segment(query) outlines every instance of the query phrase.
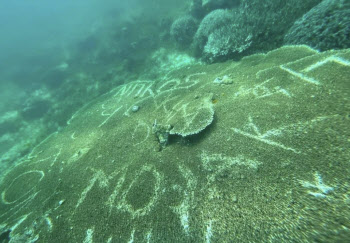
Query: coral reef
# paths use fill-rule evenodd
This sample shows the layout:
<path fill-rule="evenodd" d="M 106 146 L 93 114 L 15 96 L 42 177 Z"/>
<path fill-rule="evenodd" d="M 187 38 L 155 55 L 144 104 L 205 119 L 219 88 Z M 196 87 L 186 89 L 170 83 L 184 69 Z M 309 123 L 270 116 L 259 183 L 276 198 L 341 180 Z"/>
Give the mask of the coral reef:
<path fill-rule="evenodd" d="M 240 24 L 236 23 L 237 24 L 227 25 L 215 30 L 209 35 L 208 40 L 204 48 L 203 55 L 204 58 L 212 62 L 222 57 L 226 57 L 233 54 L 239 54 L 246 50 L 251 46 L 252 42 L 252 29 L 244 27 L 240 27 Z"/>
<path fill-rule="evenodd" d="M 190 94 L 183 98 L 184 100 L 184 105 L 180 106 L 174 106 L 177 115 L 173 116 L 169 119 L 168 118 L 168 123 L 172 125 L 172 128 L 169 133 L 179 135 L 184 137 L 187 136 L 197 134 L 203 130 L 213 122 L 214 118 L 214 110 L 212 100 L 213 94 L 208 95 L 202 95 L 202 97 L 197 97 L 193 98 Z"/>
<path fill-rule="evenodd" d="M 202 6 L 205 10 L 209 10 L 211 11 L 217 9 L 228 9 L 239 6 L 240 2 L 240 0 L 202 0 Z"/>
<path fill-rule="evenodd" d="M 202 58 L 210 62 L 213 62 L 232 55 L 241 53 L 250 47 L 252 43 L 252 35 L 254 32 L 254 27 L 243 22 L 244 18 L 242 18 L 241 13 L 237 11 L 217 9 L 211 12 L 203 19 L 195 36 L 194 44 L 193 44 L 196 53 L 201 53 Z"/>
<path fill-rule="evenodd" d="M 289 30 L 284 39 L 284 44 L 305 44 L 322 51 L 333 49 L 350 48 L 350 2 L 346 0 L 324 0 L 295 22 L 293 26 Z"/>
<path fill-rule="evenodd" d="M 228 26 L 233 23 L 232 18 L 233 18 L 233 14 L 232 12 L 228 10 L 219 9 L 211 12 L 203 18 L 196 33 L 194 37 L 193 46 L 195 50 L 196 54 L 201 54 L 206 44 L 210 34 L 214 32 L 217 28 L 222 28 L 222 26 Z"/>
<path fill-rule="evenodd" d="M 197 28 L 197 21 L 191 16 L 184 16 L 175 20 L 171 26 L 170 32 L 171 36 L 179 46 L 183 47 L 187 47 L 188 46 L 192 43 L 193 37 L 196 32 Z"/>
<path fill-rule="evenodd" d="M 159 80 L 137 80 L 118 86 L 87 104 L 72 116 L 66 127 L 44 139 L 18 164 L 7 171 L 0 181 L 0 242 L 144 242 L 148 239 L 153 242 L 231 242 L 234 235 L 237 242 L 315 242 L 346 242 L 350 237 L 349 226 L 349 145 L 349 90 L 350 50 L 319 52 L 306 46 L 286 46 L 268 53 L 249 56 L 238 62 L 229 62 L 210 65 L 196 65 L 168 72 Z M 212 82 L 217 77 L 227 79 L 226 75 L 233 78 L 234 85 L 218 85 Z M 16 120 L 17 114 L 7 114 L 4 119 Z M 131 112 L 134 105 L 142 108 L 136 113 Z M 155 153 L 155 144 L 162 152 Z M 213 106 L 213 98 L 220 100 Z M 208 127 L 213 121 L 215 107 L 215 123 Z"/>
<path fill-rule="evenodd" d="M 194 54 L 209 62 L 214 62 L 226 60 L 230 58 L 239 58 L 245 55 L 273 49 L 283 44 L 283 36 L 292 25 L 294 21 L 320 2 L 320 0 L 303 1 L 299 0 L 288 1 L 284 0 L 268 1 L 263 4 L 257 0 L 242 0 L 239 6 L 231 7 L 227 9 L 217 9 L 210 12 L 203 18 L 195 35 L 193 43 Z M 293 7 L 298 5 L 298 8 Z M 264 13 L 263 18 L 261 13 Z"/>

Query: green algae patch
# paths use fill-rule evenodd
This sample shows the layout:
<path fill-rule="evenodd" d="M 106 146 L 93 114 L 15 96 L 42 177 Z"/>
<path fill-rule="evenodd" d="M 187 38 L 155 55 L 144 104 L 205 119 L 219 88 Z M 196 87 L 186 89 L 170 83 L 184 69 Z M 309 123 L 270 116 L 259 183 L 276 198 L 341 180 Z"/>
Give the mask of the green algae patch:
<path fill-rule="evenodd" d="M 84 106 L 73 115 L 66 128 L 46 138 L 20 163 L 9 171 L 0 183 L 0 232 L 14 241 L 39 242 L 233 242 L 305 242 L 318 240 L 324 242 L 334 239 L 341 241 L 350 237 L 350 210 L 347 198 L 350 189 L 348 181 L 350 154 L 350 103 L 349 98 L 350 50 L 318 52 L 306 46 L 286 46 L 268 53 L 245 57 L 239 62 L 192 66 L 169 72 L 160 80 L 138 80 L 119 86 Z M 230 82 L 213 82 L 225 79 Z"/>

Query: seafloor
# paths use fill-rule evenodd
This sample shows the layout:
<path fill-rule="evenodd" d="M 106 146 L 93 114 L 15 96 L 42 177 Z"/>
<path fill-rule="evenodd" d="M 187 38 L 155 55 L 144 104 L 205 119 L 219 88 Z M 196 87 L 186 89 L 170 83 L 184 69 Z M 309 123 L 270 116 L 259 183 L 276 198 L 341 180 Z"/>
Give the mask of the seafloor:
<path fill-rule="evenodd" d="M 194 65 L 170 72 L 159 80 L 138 80 L 118 87 L 86 105 L 72 116 L 67 127 L 44 140 L 26 157 L 6 174 L 1 182 L 0 225 L 1 239 L 9 238 L 13 242 L 326 242 L 343 242 L 350 238 L 350 187 L 349 183 L 350 163 L 350 50 L 318 52 L 305 46 L 291 46 L 244 58 L 240 61 L 206 65 Z"/>

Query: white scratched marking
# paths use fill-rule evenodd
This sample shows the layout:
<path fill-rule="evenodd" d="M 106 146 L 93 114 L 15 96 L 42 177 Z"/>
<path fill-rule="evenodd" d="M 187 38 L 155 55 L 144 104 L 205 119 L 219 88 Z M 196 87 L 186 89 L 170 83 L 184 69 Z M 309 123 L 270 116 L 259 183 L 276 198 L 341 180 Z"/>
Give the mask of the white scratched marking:
<path fill-rule="evenodd" d="M 22 198 L 31 192 L 42 179 L 44 178 L 45 174 L 43 171 L 35 170 L 31 171 L 28 171 L 21 174 L 14 179 L 13 180 L 8 187 L 7 189 L 2 192 L 1 197 L 4 204 L 12 204 L 16 202 L 20 199 Z M 7 201 L 6 198 L 6 193 L 11 186 L 21 177 L 30 173 L 37 173 L 41 176 L 40 177 L 36 183 L 32 188 L 27 191 L 17 199 L 16 199 L 13 201 Z"/>
<path fill-rule="evenodd" d="M 93 100 L 89 102 L 84 105 L 75 112 L 67 122 L 67 125 L 70 125 L 73 119 L 83 110 L 90 105 L 93 101 Z"/>
<path fill-rule="evenodd" d="M 84 243 L 92 243 L 93 241 L 93 236 L 94 230 L 92 229 L 88 229 L 86 232 L 86 236 L 83 242 Z"/>
<path fill-rule="evenodd" d="M 283 94 L 288 97 L 292 97 L 292 96 L 288 91 L 284 89 L 279 86 L 276 86 L 276 88 L 278 91 L 279 92 Z"/>
<path fill-rule="evenodd" d="M 74 141 L 76 139 L 75 134 L 75 133 L 74 131 L 71 135 L 71 137 Z"/>
<path fill-rule="evenodd" d="M 292 75 L 297 77 L 311 84 L 318 85 L 322 84 L 317 80 L 309 77 L 308 77 L 305 75 L 301 73 L 299 73 L 288 68 L 283 65 L 280 65 L 280 68 L 285 71 L 291 74 Z"/>
<path fill-rule="evenodd" d="M 213 236 L 212 225 L 212 221 L 211 219 L 208 223 L 206 230 L 205 236 L 206 240 L 206 243 L 210 243 L 211 241 L 211 237 Z"/>
<path fill-rule="evenodd" d="M 253 139 L 257 140 L 266 144 L 281 148 L 285 150 L 287 150 L 291 151 L 295 153 L 301 153 L 296 150 L 292 148 L 288 147 L 287 147 L 284 145 L 273 141 L 269 139 L 267 139 L 267 137 L 273 135 L 275 136 L 280 135 L 282 134 L 280 130 L 273 129 L 268 131 L 263 134 L 260 132 L 258 127 L 253 123 L 253 120 L 250 116 L 248 126 L 249 127 L 253 130 L 255 134 L 252 134 L 241 130 L 236 128 L 231 128 L 234 132 Z"/>
<path fill-rule="evenodd" d="M 59 132 L 55 132 L 51 134 L 43 140 L 37 145 L 33 148 L 31 152 L 28 156 L 28 159 L 31 159 L 36 157 L 44 151 L 42 150 L 36 153 L 38 154 L 34 155 L 33 155 L 37 149 L 47 141 L 53 136 L 57 135 L 58 133 Z"/>
<path fill-rule="evenodd" d="M 30 201 L 34 200 L 34 198 L 38 195 L 40 191 L 34 193 L 27 198 L 23 200 L 24 201 L 18 203 L 6 211 L 2 214 L 0 214 L 1 219 L 2 218 L 6 215 L 8 215 L 8 219 L 10 218 L 18 212 L 23 208 L 28 205 Z"/>
<path fill-rule="evenodd" d="M 176 213 L 179 218 L 182 228 L 186 234 L 190 234 L 190 211 L 191 203 L 194 199 L 194 195 L 195 189 L 197 185 L 197 181 L 191 170 L 186 167 L 182 165 L 179 165 L 179 170 L 185 179 L 187 185 L 186 185 L 184 189 L 182 186 L 177 185 L 173 185 L 173 190 L 178 190 L 184 196 L 180 205 L 172 206 L 170 206 L 174 212 L 175 213 Z"/>
<path fill-rule="evenodd" d="M 154 84 L 154 82 L 150 81 L 135 81 L 131 83 L 121 86 L 118 90 L 114 95 L 114 97 L 118 97 L 117 96 L 120 98 L 124 96 L 131 96 L 134 92 L 135 94 L 135 96 L 139 96 L 141 97 L 145 96 L 146 93 L 148 93 L 147 97 L 148 96 L 154 96 L 154 93 L 151 88 Z"/>
<path fill-rule="evenodd" d="M 143 97 L 144 96 L 146 92 L 148 92 L 150 96 L 154 97 L 155 95 L 152 89 L 150 88 L 153 86 L 153 82 L 149 84 L 146 88 L 142 90 L 141 89 L 136 93 L 136 97 L 137 96 Z"/>
<path fill-rule="evenodd" d="M 280 87 L 281 86 L 276 86 L 272 88 L 269 88 L 265 86 L 267 84 L 275 78 L 270 78 L 257 85 L 252 88 L 245 89 L 241 89 L 233 95 L 236 97 L 241 96 L 252 94 L 258 99 L 268 97 L 279 93 L 289 98 L 293 97 L 292 96 L 287 90 Z"/>
<path fill-rule="evenodd" d="M 186 77 L 185 81 L 186 83 L 192 81 L 191 78 L 195 76 L 205 75 L 207 73 L 205 72 L 202 72 L 198 73 L 192 74 Z M 199 80 L 195 80 L 195 83 L 199 82 L 197 81 Z"/>
<path fill-rule="evenodd" d="M 129 88 L 130 90 L 131 85 L 123 85 L 123 87 L 122 85 L 114 95 L 114 97 L 119 96 L 123 96 L 128 90 Z"/>
<path fill-rule="evenodd" d="M 134 228 L 131 233 L 130 238 L 128 242 L 129 243 L 133 243 L 134 242 L 134 238 L 135 230 Z"/>
<path fill-rule="evenodd" d="M 274 146 L 279 147 L 286 150 L 289 150 L 295 153 L 299 153 L 299 152 L 292 148 L 290 148 L 276 142 L 266 139 L 262 138 L 262 137 L 251 134 L 244 132 L 239 129 L 233 128 L 232 130 L 237 133 L 247 137 L 252 138 L 267 144 Z"/>
<path fill-rule="evenodd" d="M 17 222 L 16 224 L 11 227 L 11 231 L 13 231 L 20 225 L 24 222 L 31 213 L 29 214 L 27 214 L 21 217 L 22 218 L 18 221 Z"/>
<path fill-rule="evenodd" d="M 135 140 L 136 140 L 136 139 L 135 135 L 139 127 L 145 127 L 147 130 L 146 134 L 143 140 L 138 142 L 133 145 L 136 146 L 146 141 L 148 138 L 150 134 L 151 128 L 144 122 L 139 122 L 135 128 L 132 134 L 132 139 Z"/>
<path fill-rule="evenodd" d="M 346 66 L 350 66 L 350 62 L 349 61 L 339 57 L 335 56 L 331 56 L 327 58 L 312 65 L 304 69 L 303 71 L 308 72 L 330 62 L 334 62 L 338 64 Z"/>
<path fill-rule="evenodd" d="M 117 185 L 116 185 L 114 190 L 107 200 L 106 205 L 109 206 L 109 213 L 110 215 L 114 206 L 114 202 L 119 194 L 121 193 L 121 189 L 125 180 L 125 174 L 123 174 L 118 180 Z"/>
<path fill-rule="evenodd" d="M 61 155 L 62 149 L 63 148 L 60 148 L 57 154 L 54 155 L 54 159 L 50 165 L 51 166 L 53 166 L 57 160 L 60 155 Z"/>
<path fill-rule="evenodd" d="M 276 68 L 275 66 L 273 67 L 272 67 L 264 69 L 258 71 L 255 76 L 256 76 L 257 79 L 260 79 L 263 72 L 264 73 L 270 71 Z"/>
<path fill-rule="evenodd" d="M 151 241 L 152 234 L 151 230 L 147 232 L 146 237 L 147 243 L 150 243 Z"/>
<path fill-rule="evenodd" d="M 319 192 L 309 191 L 307 193 L 317 198 L 326 198 L 326 195 L 334 190 L 334 188 L 330 186 L 327 186 L 323 181 L 321 175 L 317 172 L 315 172 L 314 177 L 314 184 L 307 181 L 299 180 L 300 183 L 303 187 L 307 188 L 311 188 L 318 191 Z"/>
<path fill-rule="evenodd" d="M 104 187 L 108 186 L 108 179 L 102 170 L 98 170 L 94 175 L 92 179 L 90 181 L 89 185 L 85 188 L 81 194 L 81 195 L 75 207 L 76 208 L 78 208 L 80 205 L 85 199 L 88 193 L 94 185 L 96 181 L 99 181 L 99 187 Z"/>
<path fill-rule="evenodd" d="M 249 133 L 237 128 L 231 128 L 234 132 L 242 135 L 259 141 L 270 145 L 278 147 L 283 149 L 292 151 L 295 153 L 300 153 L 300 151 L 294 149 L 283 145 L 283 144 L 278 143 L 268 138 L 272 136 L 276 137 L 282 135 L 282 131 L 289 131 L 299 129 L 297 130 L 304 129 L 308 126 L 312 126 L 313 123 L 320 122 L 324 121 L 328 119 L 332 119 L 338 117 L 339 115 L 335 114 L 337 115 L 333 115 L 316 117 L 308 121 L 304 121 L 295 123 L 280 127 L 276 129 L 271 129 L 263 133 L 260 132 L 258 127 L 253 123 L 253 119 L 250 116 L 248 117 L 249 121 L 245 126 L 246 127 L 253 130 L 253 133 Z"/>
<path fill-rule="evenodd" d="M 238 155 L 233 157 L 224 155 L 225 154 L 216 154 L 210 153 L 209 155 L 206 151 L 202 151 L 200 158 L 202 162 L 205 169 L 208 170 L 213 170 L 215 169 L 218 173 L 221 169 L 216 168 L 215 161 L 220 162 L 220 166 L 226 165 L 231 166 L 235 165 L 244 166 L 251 169 L 257 169 L 260 164 L 261 166 L 261 162 L 247 158 L 241 155 Z"/>
<path fill-rule="evenodd" d="M 165 82 L 163 82 L 163 84 L 157 89 L 157 93 L 159 94 L 165 91 L 167 91 L 174 90 L 176 86 L 180 83 L 180 80 L 176 79 L 172 79 L 170 80 L 169 80 Z M 174 84 L 173 87 L 167 88 L 167 86 L 171 86 L 172 82 Z"/>
<path fill-rule="evenodd" d="M 135 173 L 133 180 L 123 192 L 118 192 L 120 189 L 124 180 L 124 176 L 119 180 L 115 190 L 110 197 L 107 202 L 110 207 L 110 211 L 114 207 L 119 210 L 131 213 L 132 217 L 136 217 L 145 215 L 152 210 L 151 209 L 155 204 L 160 194 L 160 187 L 163 176 L 151 166 L 143 166 L 140 170 Z M 154 192 L 151 198 L 147 204 L 141 208 L 135 209 L 133 207 L 127 200 L 127 195 L 130 190 L 138 180 L 142 173 L 150 171 L 153 175 L 156 181 L 155 180 Z M 118 205 L 113 205 L 115 200 Z"/>

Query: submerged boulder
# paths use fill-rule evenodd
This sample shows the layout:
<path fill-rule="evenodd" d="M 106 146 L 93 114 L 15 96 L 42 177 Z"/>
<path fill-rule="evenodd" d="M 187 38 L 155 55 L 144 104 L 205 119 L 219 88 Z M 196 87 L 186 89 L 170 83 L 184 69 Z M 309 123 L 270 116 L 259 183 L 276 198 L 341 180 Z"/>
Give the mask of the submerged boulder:
<path fill-rule="evenodd" d="M 283 39 L 286 44 L 305 44 L 322 51 L 333 49 L 350 48 L 350 2 L 347 0 L 324 0 L 295 22 Z"/>
<path fill-rule="evenodd" d="M 238 11 L 218 9 L 211 12 L 202 20 L 196 33 L 194 39 L 192 46 L 194 51 L 197 56 L 201 56 L 205 60 L 209 62 L 225 59 L 235 54 L 239 54 L 251 47 L 254 28 L 250 25 L 245 24 L 241 15 Z"/>
<path fill-rule="evenodd" d="M 175 41 L 180 47 L 187 47 L 192 43 L 193 37 L 196 31 L 198 26 L 197 22 L 193 17 L 189 16 L 182 16 L 174 21 L 171 26 L 170 33 L 172 37 Z"/>
<path fill-rule="evenodd" d="M 203 51 L 206 44 L 210 35 L 211 34 L 216 30 L 223 27 L 224 26 L 229 26 L 233 24 L 233 12 L 229 10 L 218 9 L 211 12 L 205 16 L 201 22 L 197 31 L 194 37 L 194 39 L 193 46 L 197 54 L 201 54 L 202 50 Z"/>
<path fill-rule="evenodd" d="M 213 10 L 221 8 L 222 9 L 226 8 L 230 8 L 234 7 L 239 6 L 240 2 L 240 0 L 202 0 L 202 7 L 207 10 Z"/>
<path fill-rule="evenodd" d="M 195 55 L 208 62 L 216 62 L 231 59 L 238 59 L 249 54 L 265 52 L 280 47 L 283 43 L 283 38 L 288 30 L 296 20 L 320 2 L 322 0 L 311 0 L 307 1 L 301 0 L 287 0 L 265 1 L 263 5 L 260 0 L 241 0 L 239 6 L 212 10 L 207 13 L 202 20 L 194 37 L 192 45 Z M 203 4 L 233 3 L 237 1 L 202 1 Z"/>
<path fill-rule="evenodd" d="M 84 106 L 71 117 L 66 127 L 46 138 L 0 179 L 0 238 L 12 242 L 81 242 L 231 242 L 234 235 L 237 242 L 314 242 L 346 242 L 350 237 L 347 223 L 350 219 L 349 202 L 350 147 L 349 140 L 350 89 L 349 84 L 350 50 L 319 52 L 306 46 L 288 46 L 266 53 L 245 57 L 241 61 L 207 65 L 194 65 L 168 72 L 161 80 L 138 80 L 118 86 Z M 165 148 L 156 153 L 154 147 L 176 134 L 181 137 L 169 142 Z M 227 76 L 231 78 L 230 85 L 214 83 L 215 78 Z M 215 109 L 215 123 L 208 127 L 212 121 Z M 135 106 L 143 108 L 133 113 Z M 153 135 L 158 132 L 158 141 Z"/>

